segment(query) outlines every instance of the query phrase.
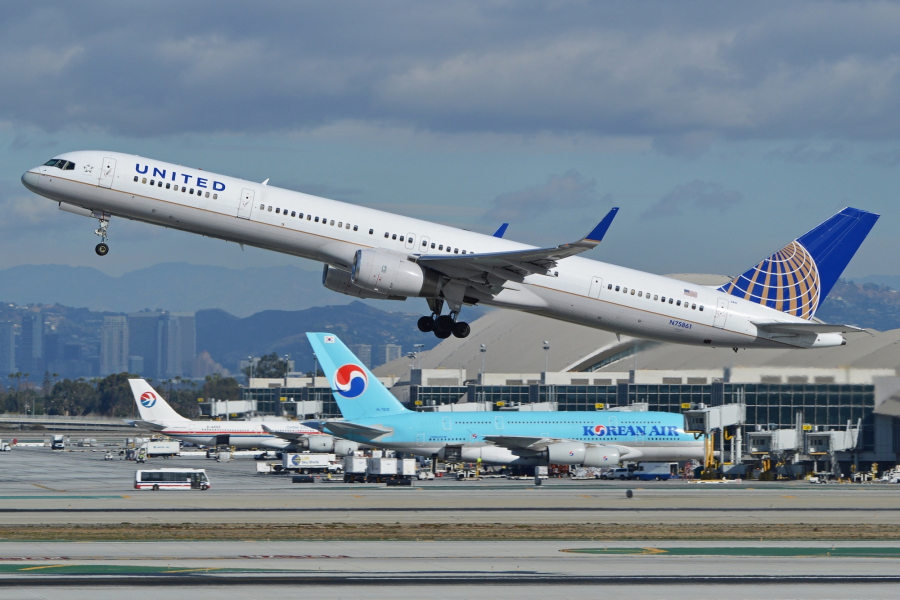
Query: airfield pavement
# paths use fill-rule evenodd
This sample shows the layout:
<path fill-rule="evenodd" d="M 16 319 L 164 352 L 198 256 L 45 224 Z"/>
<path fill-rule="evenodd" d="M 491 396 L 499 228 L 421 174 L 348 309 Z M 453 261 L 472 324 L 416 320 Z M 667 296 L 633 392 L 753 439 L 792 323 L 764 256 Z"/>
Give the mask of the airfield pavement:
<path fill-rule="evenodd" d="M 0 598 L 15 600 L 65 595 L 66 600 L 152 598 L 176 599 L 293 598 L 299 593 L 332 598 L 581 598 L 589 596 L 628 598 L 894 598 L 900 582 L 900 485 L 812 485 L 804 482 L 727 484 L 547 480 L 539 487 L 530 480 L 489 479 L 464 482 L 446 479 L 416 483 L 410 488 L 388 488 L 382 485 L 332 483 L 292 484 L 289 477 L 256 475 L 254 460 L 152 459 L 146 468 L 184 466 L 208 469 L 211 491 L 140 491 L 133 489 L 134 462 L 104 460 L 104 452 L 53 452 L 46 448 L 19 448 L 0 455 Z"/>

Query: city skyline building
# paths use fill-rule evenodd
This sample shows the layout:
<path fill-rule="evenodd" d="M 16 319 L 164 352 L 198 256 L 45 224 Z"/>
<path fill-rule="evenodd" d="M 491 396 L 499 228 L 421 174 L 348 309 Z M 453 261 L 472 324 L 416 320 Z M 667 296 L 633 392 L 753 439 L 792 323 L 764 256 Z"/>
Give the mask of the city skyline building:
<path fill-rule="evenodd" d="M 103 320 L 100 336 L 100 375 L 105 377 L 109 375 L 128 371 L 129 341 L 128 319 L 124 316 L 106 316 Z"/>

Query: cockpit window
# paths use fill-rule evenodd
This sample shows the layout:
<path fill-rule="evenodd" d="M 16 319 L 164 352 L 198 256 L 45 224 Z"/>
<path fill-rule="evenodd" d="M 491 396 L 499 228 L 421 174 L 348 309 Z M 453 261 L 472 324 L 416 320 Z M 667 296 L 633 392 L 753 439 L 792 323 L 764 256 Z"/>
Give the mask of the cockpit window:
<path fill-rule="evenodd" d="M 64 170 L 74 170 L 75 164 L 69 161 L 62 159 L 51 159 L 43 166 L 49 166 L 58 168 Z"/>

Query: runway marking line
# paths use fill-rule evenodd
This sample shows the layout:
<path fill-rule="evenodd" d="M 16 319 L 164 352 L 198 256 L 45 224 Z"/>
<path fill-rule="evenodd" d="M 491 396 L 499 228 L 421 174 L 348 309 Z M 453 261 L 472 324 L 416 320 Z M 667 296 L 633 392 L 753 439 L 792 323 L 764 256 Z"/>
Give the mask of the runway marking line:
<path fill-rule="evenodd" d="M 682 556 L 738 556 L 816 558 L 824 557 L 847 558 L 900 558 L 900 547 L 757 547 L 674 547 L 670 548 L 609 547 L 605 548 L 586 548 L 564 549 L 560 552 L 605 555 L 657 555 L 662 554 Z"/>
<path fill-rule="evenodd" d="M 44 489 L 51 491 L 58 492 L 66 492 L 66 490 L 60 490 L 34 483 L 31 483 L 31 485 Z"/>

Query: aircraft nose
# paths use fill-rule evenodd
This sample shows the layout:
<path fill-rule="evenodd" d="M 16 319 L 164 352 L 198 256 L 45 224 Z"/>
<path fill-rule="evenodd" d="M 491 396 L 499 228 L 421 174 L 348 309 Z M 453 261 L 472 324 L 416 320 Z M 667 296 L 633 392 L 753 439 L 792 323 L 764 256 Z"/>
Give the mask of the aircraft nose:
<path fill-rule="evenodd" d="M 40 179 L 40 174 L 32 171 L 27 171 L 22 175 L 21 180 L 24 186 L 28 189 L 33 192 L 37 192 Z"/>

